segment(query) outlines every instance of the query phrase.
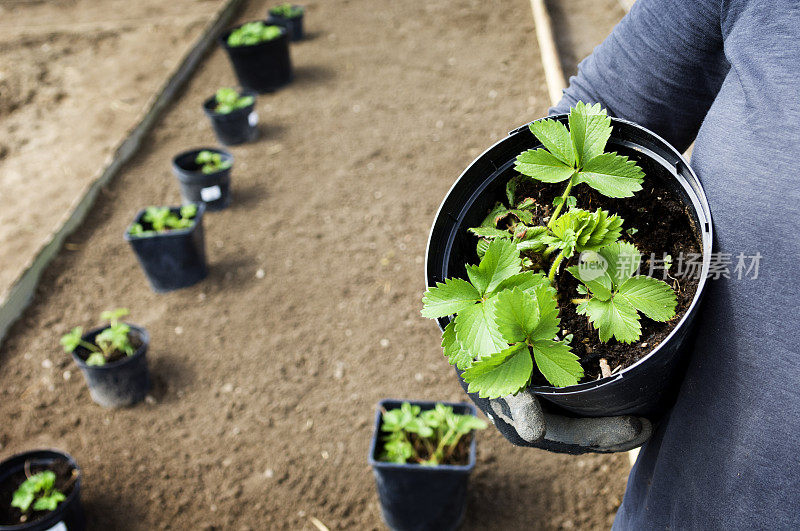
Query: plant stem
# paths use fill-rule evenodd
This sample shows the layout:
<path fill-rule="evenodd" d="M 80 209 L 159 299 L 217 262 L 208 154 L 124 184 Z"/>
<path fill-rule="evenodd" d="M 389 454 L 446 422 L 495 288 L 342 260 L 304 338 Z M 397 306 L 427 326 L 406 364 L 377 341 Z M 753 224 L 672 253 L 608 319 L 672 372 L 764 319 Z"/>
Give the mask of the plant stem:
<path fill-rule="evenodd" d="M 564 258 L 563 250 L 556 258 L 552 264 L 549 273 L 548 277 L 551 282 L 553 282 L 556 274 L 560 265 Z"/>
<path fill-rule="evenodd" d="M 555 210 L 551 216 L 551 218 L 547 225 L 548 228 L 552 228 L 553 224 L 558 218 L 565 203 L 566 203 L 566 199 L 569 195 L 573 186 L 573 177 L 570 177 L 568 184 L 564 192 L 561 196 L 561 202 L 556 206 Z"/>

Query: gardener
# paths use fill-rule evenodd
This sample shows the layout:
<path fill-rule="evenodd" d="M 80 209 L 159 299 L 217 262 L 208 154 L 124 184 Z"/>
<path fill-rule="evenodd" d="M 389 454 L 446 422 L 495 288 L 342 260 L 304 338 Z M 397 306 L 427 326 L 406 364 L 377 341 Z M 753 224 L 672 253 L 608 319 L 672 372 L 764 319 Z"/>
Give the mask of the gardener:
<path fill-rule="evenodd" d="M 704 187 L 714 218 L 716 279 L 709 281 L 690 363 L 675 406 L 662 420 L 633 418 L 571 419 L 548 414 L 530 393 L 493 401 L 472 397 L 512 441 L 560 452 L 622 451 L 645 443 L 630 476 L 627 490 L 614 524 L 614 529 L 697 529 L 796 528 L 800 525 L 800 481 L 800 363 L 798 283 L 800 276 L 800 178 L 800 3 L 796 0 L 639 0 L 612 33 L 582 64 L 560 103 L 550 111 L 563 114 L 578 101 L 599 102 L 612 115 L 639 123 L 660 135 L 682 152 L 695 140 L 692 164 Z"/>

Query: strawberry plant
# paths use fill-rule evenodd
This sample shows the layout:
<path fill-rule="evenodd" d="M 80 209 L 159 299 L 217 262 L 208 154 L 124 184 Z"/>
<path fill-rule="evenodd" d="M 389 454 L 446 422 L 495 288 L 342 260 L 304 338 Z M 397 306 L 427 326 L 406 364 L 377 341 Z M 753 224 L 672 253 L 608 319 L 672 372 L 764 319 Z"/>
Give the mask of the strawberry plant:
<path fill-rule="evenodd" d="M 301 6 L 297 6 L 290 3 L 284 3 L 277 6 L 273 7 L 269 9 L 269 14 L 274 16 L 283 18 L 288 19 L 296 18 L 304 14 L 304 8 Z"/>
<path fill-rule="evenodd" d="M 388 433 L 383 438 L 384 443 L 381 461 L 397 463 L 412 463 L 430 466 L 434 466 L 445 463 L 451 458 L 462 438 L 475 430 L 485 429 L 487 424 L 473 415 L 461 415 L 454 413 L 453 408 L 438 403 L 433 409 L 422 411 L 420 406 L 405 402 L 398 408 L 382 412 L 381 431 Z"/>
<path fill-rule="evenodd" d="M 243 96 L 234 88 L 223 87 L 223 88 L 218 89 L 215 95 L 215 101 L 216 105 L 214 111 L 220 114 L 229 114 L 236 110 L 247 107 L 253 104 L 254 100 L 253 96 L 247 95 Z"/>
<path fill-rule="evenodd" d="M 108 321 L 109 326 L 96 335 L 93 344 L 83 339 L 84 332 L 81 326 L 76 327 L 62 337 L 60 342 L 66 352 L 71 353 L 81 346 L 90 353 L 85 361 L 88 366 L 101 366 L 110 361 L 134 354 L 136 349 L 130 341 L 130 326 L 118 321 L 129 314 L 129 310 L 124 308 L 101 312 L 101 319 Z"/>
<path fill-rule="evenodd" d="M 227 39 L 228 46 L 232 47 L 249 46 L 273 40 L 279 37 L 283 32 L 280 27 L 273 25 L 268 25 L 261 21 L 256 21 L 244 24 L 231 32 Z"/>
<path fill-rule="evenodd" d="M 559 302 L 572 301 L 579 315 L 585 315 L 604 343 L 612 339 L 629 344 L 641 336 L 641 314 L 655 321 L 667 321 L 675 315 L 677 300 L 673 289 L 666 282 L 636 274 L 642 256 L 633 244 L 622 241 L 624 219 L 601 208 L 591 211 L 580 208 L 572 190 L 583 184 L 610 198 L 628 198 L 641 189 L 644 173 L 634 161 L 604 149 L 611 134 L 611 120 L 598 104 L 591 106 L 579 102 L 570 112 L 567 125 L 547 118 L 530 124 L 530 130 L 544 147 L 527 150 L 516 157 L 517 176 L 508 182 L 506 192 L 510 207 L 498 202 L 479 226 L 468 230 L 480 238 L 477 247 L 479 265 L 466 265 L 468 280 L 453 277 L 428 289 L 423 298 L 422 316 L 432 318 L 455 316 L 444 329 L 442 345 L 449 362 L 462 370 L 470 392 L 477 392 L 481 397 L 496 398 L 516 393 L 530 384 L 535 367 L 556 388 L 577 384 L 584 375 L 578 357 L 571 352 L 570 336 L 560 330 Z M 552 213 L 531 198 L 517 197 L 517 190 L 525 178 L 545 183 L 566 183 L 562 193 L 554 199 Z M 579 262 L 566 270 L 580 282 L 577 294 L 562 293 L 558 280 L 561 265 L 579 255 Z"/>
<path fill-rule="evenodd" d="M 203 174 L 211 174 L 230 168 L 232 164 L 230 160 L 223 160 L 222 155 L 216 152 L 207 150 L 202 150 L 195 156 L 195 163 L 199 165 L 200 169 Z"/>
<path fill-rule="evenodd" d="M 10 505 L 20 510 L 24 515 L 31 511 L 51 511 L 55 510 L 59 503 L 66 500 L 66 495 L 55 488 L 56 479 L 56 475 L 53 471 L 45 470 L 32 475 L 27 478 L 12 495 L 12 499 Z"/>
<path fill-rule="evenodd" d="M 178 214 L 174 213 L 169 207 L 161 207 L 151 206 L 146 208 L 140 222 L 135 223 L 130 227 L 129 232 L 130 236 L 146 237 L 166 232 L 173 229 L 179 229 L 191 227 L 195 222 L 195 217 L 197 213 L 197 205 L 193 204 L 188 204 L 181 207 Z"/>

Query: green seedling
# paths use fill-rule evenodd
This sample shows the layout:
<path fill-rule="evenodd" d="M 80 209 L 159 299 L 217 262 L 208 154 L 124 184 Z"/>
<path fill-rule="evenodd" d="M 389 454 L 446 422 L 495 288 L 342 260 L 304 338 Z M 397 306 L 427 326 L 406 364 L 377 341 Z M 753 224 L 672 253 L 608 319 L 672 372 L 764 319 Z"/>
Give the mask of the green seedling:
<path fill-rule="evenodd" d="M 166 232 L 175 229 L 181 229 L 190 227 L 195 223 L 195 219 L 197 212 L 197 205 L 193 204 L 188 204 L 181 206 L 178 214 L 174 213 L 169 207 L 159 207 L 153 206 L 147 207 L 141 219 L 141 223 L 133 223 L 128 232 L 131 236 L 146 237 Z M 145 224 L 149 227 L 147 230 Z"/>
<path fill-rule="evenodd" d="M 380 459 L 387 462 L 400 463 L 412 463 L 430 466 L 435 466 L 446 462 L 452 455 L 461 439 L 473 431 L 485 429 L 487 425 L 484 421 L 472 415 L 461 415 L 454 413 L 453 408 L 438 403 L 432 410 L 421 411 L 421 407 L 404 401 L 399 408 L 382 412 L 381 432 L 388 432 L 383 438 L 384 446 Z"/>
<path fill-rule="evenodd" d="M 240 27 L 231 32 L 227 39 L 228 46 L 235 47 L 255 45 L 264 42 L 270 41 L 279 37 L 284 31 L 278 26 L 272 25 L 268 25 L 261 21 L 256 21 L 244 24 Z"/>
<path fill-rule="evenodd" d="M 197 155 L 194 162 L 199 165 L 202 173 L 205 174 L 211 174 L 230 168 L 232 164 L 230 160 L 224 160 L 221 154 L 213 151 L 206 150 L 202 150 Z"/>
<path fill-rule="evenodd" d="M 65 494 L 55 488 L 56 475 L 53 471 L 46 470 L 35 474 L 27 478 L 12 495 L 11 506 L 19 509 L 24 515 L 31 511 L 51 511 L 55 510 L 60 502 L 66 500 Z"/>
<path fill-rule="evenodd" d="M 62 336 L 60 342 L 66 352 L 71 353 L 80 346 L 90 352 L 85 363 L 90 366 L 100 366 L 105 365 L 107 361 L 118 354 L 131 356 L 135 353 L 135 349 L 130 340 L 130 326 L 118 321 L 129 314 L 129 310 L 124 308 L 117 309 L 101 312 L 101 319 L 108 321 L 109 326 L 96 335 L 93 343 L 86 341 L 82 338 L 84 334 L 83 328 L 79 326 L 72 329 L 69 333 Z"/>
<path fill-rule="evenodd" d="M 288 19 L 296 18 L 304 14 L 304 8 L 301 6 L 297 6 L 290 3 L 284 3 L 269 9 L 269 14 L 274 16 L 283 18 Z"/>
<path fill-rule="evenodd" d="M 580 281 L 585 288 L 579 291 L 588 297 L 572 300 L 578 305 L 577 312 L 582 315 L 586 315 L 599 334 L 601 341 L 606 342 L 613 337 L 622 343 L 630 343 L 640 338 L 641 332 L 640 313 L 655 321 L 665 322 L 674 316 L 677 300 L 671 287 L 663 281 L 644 275 L 634 275 L 640 264 L 641 256 L 635 245 L 625 242 L 617 242 L 602 248 L 597 253 L 585 253 L 581 258 L 579 265 L 567 268 L 568 272 Z"/>
<path fill-rule="evenodd" d="M 468 230 L 480 238 L 477 249 L 480 265 L 465 265 L 469 281 L 453 277 L 428 289 L 424 297 L 422 315 L 433 319 L 456 315 L 444 329 L 442 347 L 450 363 L 465 371 L 461 374 L 471 391 L 489 399 L 514 394 L 530 384 L 534 365 L 550 384 L 559 387 L 577 384 L 584 372 L 560 326 L 557 303 L 567 295 L 557 292 L 560 265 L 580 254 L 579 265 L 567 268 L 582 284 L 578 287 L 577 309 L 598 331 L 602 343 L 612 338 L 628 344 L 641 336 L 640 313 L 655 321 L 666 321 L 675 316 L 676 295 L 666 283 L 646 276 L 634 275 L 642 257 L 633 245 L 621 241 L 624 219 L 601 208 L 591 211 L 579 208 L 572 189 L 583 183 L 607 197 L 628 198 L 641 189 L 644 174 L 640 167 L 626 157 L 604 151 L 611 134 L 611 120 L 599 105 L 588 106 L 579 101 L 568 117 L 569 128 L 553 119 L 534 122 L 528 127 L 545 148 L 524 151 L 515 159 L 519 175 L 510 180 L 505 189 L 509 207 L 498 202 L 479 226 Z M 552 212 L 532 199 L 518 196 L 519 185 L 525 178 L 547 183 L 568 182 L 562 194 L 554 199 Z M 636 234 L 636 229 L 628 229 L 627 235 Z"/>
<path fill-rule="evenodd" d="M 234 88 L 223 87 L 223 88 L 218 89 L 215 95 L 215 101 L 216 105 L 214 109 L 215 112 L 221 114 L 228 114 L 236 110 L 247 107 L 253 104 L 255 97 L 248 95 L 243 96 Z"/>

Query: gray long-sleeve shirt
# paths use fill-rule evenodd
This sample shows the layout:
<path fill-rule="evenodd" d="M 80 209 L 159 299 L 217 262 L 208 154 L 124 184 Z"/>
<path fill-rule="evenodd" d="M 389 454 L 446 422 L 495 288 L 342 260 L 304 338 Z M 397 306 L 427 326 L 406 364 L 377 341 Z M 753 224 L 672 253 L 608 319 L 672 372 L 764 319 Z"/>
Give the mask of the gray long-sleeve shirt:
<path fill-rule="evenodd" d="M 728 266 L 730 277 L 710 281 L 690 364 L 676 405 L 644 448 L 630 476 L 624 500 L 615 520 L 614 529 L 800 529 L 800 275 L 800 0 L 639 0 L 610 36 L 583 62 L 554 112 L 565 112 L 575 101 L 600 102 L 613 115 L 634 121 L 658 133 L 682 151 L 696 138 L 691 164 L 701 180 L 710 203 L 716 234 L 717 265 Z M 759 273 L 736 268 L 742 255 L 748 268 L 756 261 Z"/>

